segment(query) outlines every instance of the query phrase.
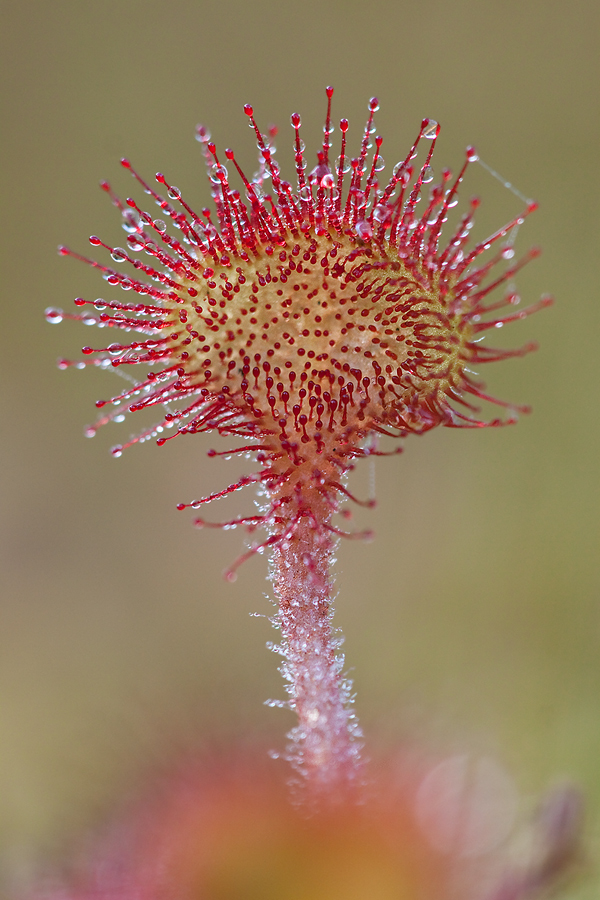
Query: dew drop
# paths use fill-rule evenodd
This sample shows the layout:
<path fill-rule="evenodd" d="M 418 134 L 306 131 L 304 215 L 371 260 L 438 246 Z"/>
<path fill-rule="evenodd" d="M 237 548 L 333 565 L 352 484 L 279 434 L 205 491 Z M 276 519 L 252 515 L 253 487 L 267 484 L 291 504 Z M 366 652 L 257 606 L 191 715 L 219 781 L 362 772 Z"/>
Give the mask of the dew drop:
<path fill-rule="evenodd" d="M 205 143 L 210 141 L 211 135 L 210 131 L 206 127 L 202 125 L 197 125 L 195 132 L 195 138 L 198 142 Z"/>
<path fill-rule="evenodd" d="M 435 138 L 437 133 L 438 125 L 437 121 L 433 119 L 427 119 L 422 131 L 422 137 L 426 139 L 431 140 Z"/>
<path fill-rule="evenodd" d="M 398 179 L 401 185 L 401 186 L 405 187 L 408 183 L 412 174 L 412 167 L 406 167 L 403 161 L 395 165 L 393 170 L 393 174 L 394 178 Z"/>
<path fill-rule="evenodd" d="M 111 453 L 113 457 L 118 458 L 122 456 L 122 447 L 121 445 L 117 445 L 111 449 Z"/>
<path fill-rule="evenodd" d="M 325 189 L 329 189 L 333 188 L 335 183 L 333 175 L 331 173 L 327 173 L 322 177 L 320 182 L 320 186 Z"/>
<path fill-rule="evenodd" d="M 356 223 L 355 229 L 358 236 L 361 240 L 367 240 L 371 238 L 373 233 L 372 227 L 366 220 L 361 220 Z"/>
<path fill-rule="evenodd" d="M 123 213 L 124 219 L 122 226 L 125 231 L 130 234 L 138 231 L 141 224 L 141 220 L 139 215 L 136 211 L 128 210 Z"/>
<path fill-rule="evenodd" d="M 125 250 L 119 247 L 116 247 L 112 250 L 111 255 L 112 259 L 117 262 L 124 262 L 127 258 L 127 254 Z"/>
<path fill-rule="evenodd" d="M 163 220 L 159 219 L 155 219 L 157 220 L 154 220 L 154 227 L 162 234 L 166 232 L 167 228 L 166 224 Z"/>
<path fill-rule="evenodd" d="M 250 189 L 246 189 L 246 197 L 252 202 L 255 198 L 260 201 L 264 197 L 265 193 L 260 183 L 256 181 L 250 183 Z"/>
<path fill-rule="evenodd" d="M 428 165 L 423 168 L 421 175 L 421 179 L 422 183 L 429 183 L 433 180 L 434 176 L 433 168 Z"/>
<path fill-rule="evenodd" d="M 57 324 L 63 321 L 63 311 L 59 309 L 55 308 L 47 308 L 45 311 L 45 316 L 47 321 L 52 324 Z"/>
<path fill-rule="evenodd" d="M 515 256 L 515 252 L 513 247 L 507 247 L 503 249 L 501 254 L 503 259 L 511 259 Z"/>
<path fill-rule="evenodd" d="M 181 200 L 181 190 L 174 186 L 168 188 L 167 193 L 170 199 L 177 200 Z"/>
<path fill-rule="evenodd" d="M 345 174 L 349 172 L 351 168 L 350 160 L 346 157 L 344 157 L 343 162 L 343 167 L 342 164 L 342 157 L 338 157 L 336 160 L 336 170 L 338 173 Z"/>
<path fill-rule="evenodd" d="M 373 216 L 374 220 L 381 224 L 385 224 L 391 220 L 393 209 L 389 205 L 385 204 L 378 204 L 373 211 Z"/>

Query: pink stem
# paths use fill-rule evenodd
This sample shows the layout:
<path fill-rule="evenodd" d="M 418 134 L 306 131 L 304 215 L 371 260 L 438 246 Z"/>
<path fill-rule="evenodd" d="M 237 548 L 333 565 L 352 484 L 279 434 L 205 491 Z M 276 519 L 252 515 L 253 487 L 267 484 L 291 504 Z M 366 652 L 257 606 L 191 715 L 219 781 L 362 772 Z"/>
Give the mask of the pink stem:
<path fill-rule="evenodd" d="M 341 642 L 332 629 L 332 584 L 330 576 L 334 545 L 330 532 L 309 515 L 300 519 L 292 535 L 274 548 L 272 560 L 272 578 L 279 605 L 277 620 L 282 635 L 281 654 L 284 660 L 281 670 L 287 682 L 291 708 L 297 712 L 298 723 L 289 734 L 288 758 L 303 780 L 308 796 L 315 800 L 335 800 L 336 795 L 347 797 L 349 789 L 360 781 L 360 730 L 352 710 L 351 682 L 342 673 L 344 658 L 338 652 Z"/>

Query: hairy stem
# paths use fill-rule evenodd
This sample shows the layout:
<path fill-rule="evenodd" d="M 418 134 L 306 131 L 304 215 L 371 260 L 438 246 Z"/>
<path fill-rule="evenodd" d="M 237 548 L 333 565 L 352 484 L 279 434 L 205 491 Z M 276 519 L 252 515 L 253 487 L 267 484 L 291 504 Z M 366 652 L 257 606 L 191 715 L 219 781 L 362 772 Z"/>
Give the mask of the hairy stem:
<path fill-rule="evenodd" d="M 281 670 L 287 682 L 291 708 L 297 712 L 298 724 L 290 731 L 289 760 L 302 777 L 309 797 L 318 800 L 332 800 L 341 790 L 347 797 L 348 790 L 360 780 L 360 731 L 351 707 L 351 684 L 342 671 L 344 659 L 338 652 L 341 640 L 335 636 L 332 627 L 332 584 L 330 575 L 334 546 L 330 532 L 312 514 L 301 518 L 291 536 L 275 547 L 272 558 L 273 572 L 272 576 L 279 607 L 277 619 L 282 635 L 281 654 L 285 658 Z"/>

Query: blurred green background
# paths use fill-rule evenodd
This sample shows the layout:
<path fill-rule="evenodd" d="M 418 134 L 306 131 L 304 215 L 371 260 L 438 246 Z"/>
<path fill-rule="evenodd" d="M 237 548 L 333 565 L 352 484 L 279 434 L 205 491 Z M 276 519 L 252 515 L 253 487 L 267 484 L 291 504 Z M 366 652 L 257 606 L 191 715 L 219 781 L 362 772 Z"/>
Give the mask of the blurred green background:
<path fill-rule="evenodd" d="M 375 543 L 341 545 L 336 623 L 345 631 L 362 724 L 374 746 L 410 738 L 497 755 L 511 769 L 525 798 L 564 776 L 582 785 L 589 799 L 589 843 L 593 859 L 600 815 L 600 667 L 598 411 L 598 110 L 600 7 L 592 0 L 550 3 L 539 0 L 407 0 L 304 0 L 303 4 L 268 0 L 109 0 L 18 3 L 4 0 L 3 292 L 2 591 L 0 602 L 0 859 L 6 870 L 25 871 L 35 854 L 58 852 L 83 827 L 100 817 L 149 764 L 214 735 L 242 734 L 280 746 L 292 716 L 261 705 L 268 696 L 283 697 L 275 659 L 263 646 L 274 636 L 267 621 L 248 614 L 268 611 L 263 558 L 245 565 L 233 586 L 220 573 L 241 549 L 242 533 L 197 532 L 175 505 L 232 482 L 242 464 L 207 459 L 210 437 L 133 448 L 117 461 L 107 451 L 138 423 L 108 426 L 92 443 L 82 437 L 83 425 L 95 417 L 94 400 L 115 392 L 120 380 L 100 372 L 57 371 L 55 361 L 100 338 L 80 325 L 47 326 L 42 310 L 115 292 L 94 271 L 55 254 L 61 241 L 85 253 L 90 232 L 119 244 L 124 241 L 116 213 L 96 184 L 106 176 L 123 196 L 135 191 L 117 159 L 126 154 L 148 178 L 161 169 L 197 209 L 210 199 L 193 126 L 206 122 L 220 148 L 232 145 L 246 170 L 254 171 L 255 149 L 241 106 L 252 101 L 260 124 L 279 123 L 279 159 L 291 177 L 291 111 L 300 111 L 310 159 L 323 126 L 326 84 L 335 84 L 334 117 L 348 116 L 356 142 L 370 96 L 380 97 L 377 125 L 388 164 L 403 157 L 425 115 L 439 120 L 443 128 L 434 164 L 459 166 L 465 144 L 474 143 L 483 159 L 541 205 L 519 234 L 519 248 L 541 243 L 545 255 L 522 272 L 518 286 L 525 301 L 553 292 L 555 307 L 497 336 L 507 346 L 539 338 L 540 352 L 485 371 L 492 394 L 532 404 L 535 412 L 514 428 L 479 432 L 444 430 L 408 441 L 404 455 L 357 471 L 353 486 L 364 496 L 375 473 L 379 507 L 356 519 L 377 529 Z M 491 230 L 520 209 L 520 203 L 476 165 L 462 195 L 482 191 L 481 226 Z M 574 887 L 571 897 L 596 898 L 598 885 Z"/>

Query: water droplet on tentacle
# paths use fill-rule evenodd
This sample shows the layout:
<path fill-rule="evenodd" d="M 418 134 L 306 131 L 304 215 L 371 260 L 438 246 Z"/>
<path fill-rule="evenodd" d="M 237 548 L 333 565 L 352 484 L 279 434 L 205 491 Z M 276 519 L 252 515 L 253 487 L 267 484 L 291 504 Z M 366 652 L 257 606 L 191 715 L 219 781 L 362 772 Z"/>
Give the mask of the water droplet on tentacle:
<path fill-rule="evenodd" d="M 431 119 L 427 119 L 422 132 L 422 137 L 426 139 L 431 140 L 435 138 L 437 133 L 438 127 L 438 123 L 436 120 L 429 118 Z"/>

